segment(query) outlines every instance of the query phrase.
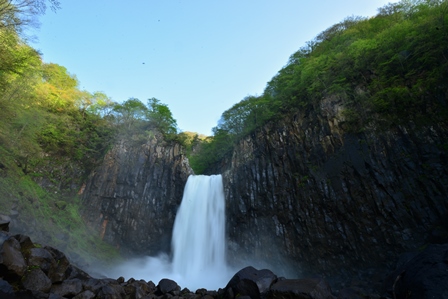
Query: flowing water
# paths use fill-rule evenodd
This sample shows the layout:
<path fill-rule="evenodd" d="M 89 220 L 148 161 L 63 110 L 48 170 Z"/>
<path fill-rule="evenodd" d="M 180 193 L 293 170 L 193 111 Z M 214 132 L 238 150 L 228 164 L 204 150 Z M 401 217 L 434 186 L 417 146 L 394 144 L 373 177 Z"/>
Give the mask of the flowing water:
<path fill-rule="evenodd" d="M 226 268 L 225 255 L 225 204 L 222 180 L 221 175 L 205 176 L 190 176 L 187 182 L 184 192 L 182 202 L 175 220 L 172 239 L 173 259 L 173 271 L 181 276 L 190 277 L 199 277 L 206 272 L 218 273 Z"/>
<path fill-rule="evenodd" d="M 234 272 L 227 267 L 225 256 L 225 204 L 222 179 L 221 175 L 206 176 L 202 175 L 196 175 L 188 178 L 184 191 L 184 195 L 175 220 L 172 238 L 172 249 L 173 257 L 171 262 L 166 254 L 158 257 L 149 257 L 128 262 L 113 271 L 116 276 L 123 276 L 129 278 L 151 280 L 156 284 L 163 278 L 168 278 L 177 282 L 182 288 L 186 287 L 193 291 L 199 288 L 205 288 L 211 290 L 218 290 L 218 288 L 224 288 Z"/>

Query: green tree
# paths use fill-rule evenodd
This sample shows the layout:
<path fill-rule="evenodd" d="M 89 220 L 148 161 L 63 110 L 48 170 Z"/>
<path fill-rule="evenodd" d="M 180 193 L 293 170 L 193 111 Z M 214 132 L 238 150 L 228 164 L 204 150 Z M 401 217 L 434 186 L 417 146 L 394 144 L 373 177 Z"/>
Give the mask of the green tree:
<path fill-rule="evenodd" d="M 118 124 L 123 124 L 125 128 L 129 129 L 146 118 L 146 116 L 148 109 L 139 99 L 135 98 L 130 98 L 122 104 L 115 103 L 113 110 L 116 116 L 116 120 Z"/>
<path fill-rule="evenodd" d="M 85 95 L 83 92 L 78 89 L 78 81 L 76 76 L 69 74 L 66 68 L 57 64 L 52 63 L 44 64 L 42 66 L 42 78 L 41 83 L 36 86 L 36 95 L 41 106 L 52 111 L 59 111 L 71 109 L 78 109 Z"/>
<path fill-rule="evenodd" d="M 159 99 L 153 98 L 148 99 L 147 106 L 148 108 L 146 116 L 152 126 L 154 126 L 160 130 L 164 135 L 170 139 L 176 138 L 177 130 L 177 121 L 173 117 L 171 112 L 169 108 L 166 104 L 161 103 Z"/>
<path fill-rule="evenodd" d="M 8 28 L 13 30 L 19 33 L 23 27 L 31 25 L 36 26 L 38 25 L 37 16 L 44 14 L 47 8 L 47 2 L 52 10 L 56 10 L 60 8 L 60 2 L 56 0 L 47 0 L 49 1 L 41 0 L 0 0 L 0 29 Z"/>

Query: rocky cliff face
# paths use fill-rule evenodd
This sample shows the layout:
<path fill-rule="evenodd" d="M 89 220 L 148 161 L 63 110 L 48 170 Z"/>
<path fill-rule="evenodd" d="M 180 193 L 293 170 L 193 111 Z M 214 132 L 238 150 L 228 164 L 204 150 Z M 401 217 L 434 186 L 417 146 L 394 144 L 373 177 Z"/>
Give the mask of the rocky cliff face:
<path fill-rule="evenodd" d="M 327 99 L 316 109 L 301 112 L 279 123 L 269 125 L 241 141 L 224 167 L 223 174 L 227 204 L 227 230 L 230 242 L 229 255 L 234 262 L 243 259 L 266 261 L 277 268 L 290 269 L 297 274 L 316 274 L 324 276 L 342 275 L 350 278 L 358 269 L 364 269 L 363 273 L 375 273 L 393 266 L 399 253 L 415 249 L 429 242 L 443 242 L 448 240 L 448 128 L 438 126 L 416 127 L 412 125 L 394 127 L 386 131 L 377 132 L 373 129 L 357 134 L 346 133 L 343 129 L 340 103 L 334 99 Z"/>
<path fill-rule="evenodd" d="M 107 154 L 102 165 L 93 172 L 89 178 L 83 191 L 82 197 L 84 207 L 83 216 L 88 223 L 104 240 L 119 247 L 124 253 L 135 254 L 147 254 L 154 255 L 161 251 L 169 252 L 170 246 L 172 229 L 176 212 L 181 201 L 184 187 L 187 179 L 192 171 L 178 144 L 168 144 L 159 137 L 140 145 L 133 143 L 125 138 L 121 139 Z"/>

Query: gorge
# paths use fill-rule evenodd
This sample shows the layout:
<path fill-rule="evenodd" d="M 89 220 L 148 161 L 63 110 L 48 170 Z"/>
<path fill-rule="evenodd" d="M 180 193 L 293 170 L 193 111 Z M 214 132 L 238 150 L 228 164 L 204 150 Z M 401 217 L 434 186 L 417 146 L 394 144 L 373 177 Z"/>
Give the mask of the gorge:
<path fill-rule="evenodd" d="M 246 97 L 224 112 L 210 137 L 180 131 L 167 105 L 153 97 L 146 104 L 135 98 L 117 104 L 101 94 L 89 95 L 78 90 L 66 68 L 53 64 L 42 64 L 36 52 L 28 70 L 35 80 L 24 88 L 26 80 L 13 69 L 0 82 L 7 93 L 0 98 L 0 286 L 0 295 L 22 293 L 31 298 L 55 298 L 53 294 L 68 298 L 123 298 L 168 299 L 176 295 L 188 299 L 231 299 L 242 296 L 271 299 L 300 296 L 289 288 L 298 284 L 288 278 L 298 278 L 308 289 L 321 290 L 324 299 L 447 298 L 448 257 L 448 2 L 415 0 L 386 5 L 374 18 L 348 18 L 324 31 L 291 56 L 286 65 L 268 82 L 264 94 Z M 181 292 L 180 286 L 165 276 L 192 288 L 221 288 L 217 291 Z M 73 95 L 67 100 L 54 103 L 46 90 Z"/>
<path fill-rule="evenodd" d="M 328 99 L 323 101 L 321 107 L 295 114 L 281 122 L 271 124 L 241 140 L 230 156 L 211 172 L 222 174 L 226 206 L 227 261 L 232 266 L 251 264 L 259 268 L 268 268 L 285 277 L 323 276 L 336 285 L 349 285 L 351 281 L 361 281 L 379 289 L 384 278 L 394 267 L 400 254 L 415 250 L 429 243 L 443 243 L 447 241 L 448 231 L 446 220 L 448 191 L 447 156 L 443 146 L 448 136 L 447 128 L 440 126 L 420 127 L 402 126 L 383 132 L 348 133 L 343 130 L 338 101 Z M 105 238 L 129 254 L 154 256 L 161 252 L 170 252 L 168 243 L 156 241 L 162 236 L 161 240 L 170 240 L 177 208 L 180 204 L 181 189 L 191 171 L 184 159 L 182 153 L 160 147 L 163 142 L 155 140 L 137 149 L 130 149 L 122 142 L 107 155 L 105 162 L 88 181 L 84 194 L 86 220 L 95 225 Z M 175 165 L 171 168 L 150 176 L 161 165 Z M 150 217 L 137 213 L 154 208 Z M 135 239 L 132 235 L 142 230 L 146 236 Z M 153 198 L 148 197 L 149 189 L 143 186 L 153 186 Z M 176 190 L 178 196 L 164 197 Z M 154 215 L 169 216 L 170 221 Z M 158 187 L 172 185 L 171 190 Z"/>

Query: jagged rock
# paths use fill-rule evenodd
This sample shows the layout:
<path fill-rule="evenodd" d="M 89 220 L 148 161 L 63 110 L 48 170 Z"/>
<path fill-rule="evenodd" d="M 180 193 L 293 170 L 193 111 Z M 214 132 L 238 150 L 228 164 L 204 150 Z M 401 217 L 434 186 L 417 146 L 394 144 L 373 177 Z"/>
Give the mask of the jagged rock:
<path fill-rule="evenodd" d="M 95 294 L 92 292 L 88 290 L 85 291 L 79 294 L 72 298 L 75 299 L 91 299 L 95 298 Z"/>
<path fill-rule="evenodd" d="M 140 298 L 150 293 L 155 291 L 155 287 L 153 288 L 152 289 L 150 284 L 145 282 L 145 281 L 140 280 L 140 281 L 127 282 L 127 286 L 125 288 L 126 293 L 132 297 L 139 298 Z"/>
<path fill-rule="evenodd" d="M 9 232 L 9 225 L 11 221 L 11 218 L 8 216 L 4 215 L 0 215 L 0 231 L 4 231 Z"/>
<path fill-rule="evenodd" d="M 434 244 L 430 245 L 422 252 L 416 255 L 412 258 L 398 266 L 396 270 L 390 274 L 385 283 L 385 290 L 387 294 L 396 299 L 415 298 L 423 299 L 436 298 L 448 298 L 448 243 L 446 244 Z"/>
<path fill-rule="evenodd" d="M 325 280 L 321 279 L 285 279 L 278 282 L 272 285 L 266 297 L 268 299 L 332 299 L 336 298 L 332 295 L 331 289 L 329 285 Z"/>
<path fill-rule="evenodd" d="M 22 251 L 27 251 L 34 247 L 35 247 L 34 244 L 29 236 L 21 234 L 16 234 L 18 235 L 14 235 L 14 238 L 19 242 Z"/>
<path fill-rule="evenodd" d="M 31 248 L 27 257 L 28 262 L 28 266 L 33 267 L 40 267 L 40 268 L 45 274 L 49 274 L 50 269 L 56 267 L 56 262 L 54 258 L 52 256 L 46 249 L 42 248 Z"/>
<path fill-rule="evenodd" d="M 121 286 L 117 284 L 110 284 L 103 286 L 99 291 L 97 297 L 107 299 L 118 299 L 125 298 L 126 294 L 122 286 Z"/>
<path fill-rule="evenodd" d="M 3 243 L 0 249 L 0 263 L 4 265 L 6 273 L 2 274 L 7 276 L 11 275 L 15 275 L 21 277 L 26 273 L 27 267 L 25 260 L 20 250 L 21 250 L 20 243 L 13 237 L 8 237 Z"/>
<path fill-rule="evenodd" d="M 93 291 L 91 292 L 97 293 L 100 289 L 108 284 L 116 284 L 116 280 L 110 279 L 103 279 L 89 278 L 91 279 L 84 280 L 83 283 L 83 288 L 86 290 Z"/>
<path fill-rule="evenodd" d="M 66 279 L 79 279 L 86 280 L 91 278 L 91 276 L 86 272 L 71 264 L 70 264 L 67 269 L 66 272 Z"/>
<path fill-rule="evenodd" d="M 48 297 L 48 299 L 67 299 L 66 297 L 62 297 L 62 296 L 56 294 L 50 293 Z M 45 297 L 41 298 L 44 299 L 45 299 Z"/>
<path fill-rule="evenodd" d="M 0 278 L 0 298 L 7 299 L 15 299 L 14 290 L 12 286 L 6 281 Z"/>
<path fill-rule="evenodd" d="M 277 276 L 271 271 L 266 269 L 260 270 L 255 269 L 251 265 L 242 269 L 235 274 L 228 283 L 225 289 L 225 293 L 227 298 L 233 298 L 241 296 L 249 296 L 253 299 L 257 299 L 262 297 L 269 289 L 272 284 L 277 280 Z"/>
<path fill-rule="evenodd" d="M 79 279 L 67 279 L 60 283 L 54 284 L 51 288 L 51 292 L 57 295 L 59 295 L 63 297 L 73 297 L 81 293 L 83 289 L 81 280 Z"/>
<path fill-rule="evenodd" d="M 166 279 L 161 279 L 157 287 L 157 293 L 164 295 L 168 293 L 172 293 L 176 291 L 180 291 L 181 290 L 180 286 L 174 281 L 169 279 L 164 278 Z"/>
<path fill-rule="evenodd" d="M 149 288 L 148 288 L 146 283 L 144 282 L 135 281 L 130 283 L 128 282 L 124 287 L 124 288 L 126 295 L 132 298 L 141 298 L 148 294 L 149 294 Z"/>
<path fill-rule="evenodd" d="M 55 248 L 47 246 L 44 247 L 52 256 L 56 263 L 49 271 L 48 276 L 51 280 L 53 283 L 60 282 L 67 278 L 67 274 L 66 272 L 69 267 L 70 263 L 64 253 Z"/>
<path fill-rule="evenodd" d="M 22 284 L 24 288 L 28 290 L 35 291 L 43 292 L 45 293 L 49 291 L 52 285 L 51 281 L 40 268 L 35 268 L 27 272 L 22 281 Z"/>

